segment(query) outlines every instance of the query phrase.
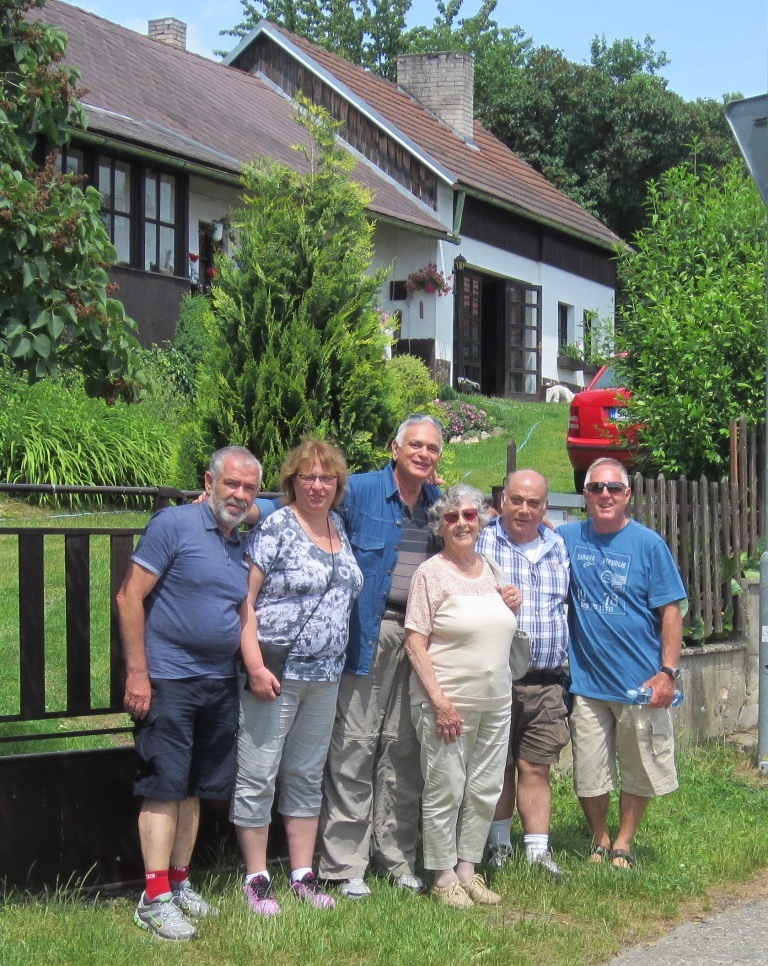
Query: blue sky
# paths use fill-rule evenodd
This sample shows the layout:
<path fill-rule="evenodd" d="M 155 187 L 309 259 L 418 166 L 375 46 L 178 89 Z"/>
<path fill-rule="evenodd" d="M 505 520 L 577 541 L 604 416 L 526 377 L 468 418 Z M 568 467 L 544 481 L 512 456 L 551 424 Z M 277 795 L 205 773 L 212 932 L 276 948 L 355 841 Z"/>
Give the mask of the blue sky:
<path fill-rule="evenodd" d="M 538 0 L 531 4 L 500 0 L 494 15 L 501 26 L 519 26 L 538 45 L 546 45 L 562 50 L 571 61 L 588 62 L 590 40 L 596 35 L 605 35 L 608 42 L 627 37 L 642 41 L 647 34 L 654 38 L 656 50 L 665 50 L 671 63 L 662 72 L 670 87 L 687 99 L 702 97 L 720 98 L 723 93 L 740 91 L 747 97 L 768 91 L 768 3 L 764 0 L 739 0 L 729 4 L 719 0 L 588 0 Z M 233 39 L 219 37 L 219 31 L 233 26 L 243 17 L 240 0 L 134 0 L 129 5 L 122 0 L 80 0 L 75 4 L 145 34 L 148 19 L 171 15 L 188 23 L 188 48 L 209 57 L 213 49 L 231 47 Z M 434 0 L 413 0 L 408 25 L 431 24 L 437 7 Z M 464 0 L 463 15 L 470 16 L 478 11 L 481 0 Z"/>

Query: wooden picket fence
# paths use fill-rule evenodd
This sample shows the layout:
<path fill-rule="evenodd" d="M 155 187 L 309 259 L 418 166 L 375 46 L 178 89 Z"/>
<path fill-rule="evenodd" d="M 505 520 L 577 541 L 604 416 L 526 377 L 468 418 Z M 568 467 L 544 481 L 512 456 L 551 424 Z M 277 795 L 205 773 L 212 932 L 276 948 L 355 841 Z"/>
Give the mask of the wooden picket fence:
<path fill-rule="evenodd" d="M 690 637 L 696 640 L 725 636 L 743 631 L 743 615 L 738 588 L 743 587 L 741 554 L 753 559 L 759 553 L 758 538 L 764 532 L 763 463 L 764 442 L 760 434 L 743 419 L 731 423 L 731 476 L 718 481 L 656 478 L 646 479 L 637 473 L 632 481 L 633 491 L 632 516 L 657 531 L 668 543 L 688 592 L 689 610 L 686 622 Z"/>

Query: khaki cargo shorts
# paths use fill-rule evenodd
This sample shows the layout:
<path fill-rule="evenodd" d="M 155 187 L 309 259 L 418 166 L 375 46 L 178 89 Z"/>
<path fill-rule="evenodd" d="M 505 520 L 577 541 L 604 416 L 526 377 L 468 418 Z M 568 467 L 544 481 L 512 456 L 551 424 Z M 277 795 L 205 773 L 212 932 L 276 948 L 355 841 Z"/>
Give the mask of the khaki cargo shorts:
<path fill-rule="evenodd" d="M 576 695 L 570 721 L 574 768 L 574 790 L 579 797 L 594 797 L 617 789 L 620 769 L 622 790 L 640 797 L 656 797 L 676 790 L 678 786 L 674 757 L 674 741 L 671 711 L 588 698 Z"/>

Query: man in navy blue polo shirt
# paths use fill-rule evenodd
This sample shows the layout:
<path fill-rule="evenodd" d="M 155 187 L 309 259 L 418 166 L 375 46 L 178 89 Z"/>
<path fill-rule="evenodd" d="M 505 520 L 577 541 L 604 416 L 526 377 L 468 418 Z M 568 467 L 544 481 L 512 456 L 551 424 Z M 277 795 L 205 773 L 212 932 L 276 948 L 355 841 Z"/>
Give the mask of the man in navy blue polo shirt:
<path fill-rule="evenodd" d="M 242 609 L 246 606 L 248 571 L 238 527 L 251 508 L 261 483 L 261 465 L 247 449 L 231 446 L 215 452 L 205 475 L 205 501 L 162 510 L 152 517 L 137 546 L 117 598 L 126 673 L 124 707 L 136 722 L 135 739 L 138 763 L 134 792 L 143 797 L 138 823 L 146 881 L 134 918 L 137 925 L 166 940 L 190 940 L 197 932 L 191 921 L 216 911 L 189 886 L 188 869 L 198 830 L 200 797 L 228 799 L 233 778 L 238 709 L 234 658 L 239 646 Z"/>

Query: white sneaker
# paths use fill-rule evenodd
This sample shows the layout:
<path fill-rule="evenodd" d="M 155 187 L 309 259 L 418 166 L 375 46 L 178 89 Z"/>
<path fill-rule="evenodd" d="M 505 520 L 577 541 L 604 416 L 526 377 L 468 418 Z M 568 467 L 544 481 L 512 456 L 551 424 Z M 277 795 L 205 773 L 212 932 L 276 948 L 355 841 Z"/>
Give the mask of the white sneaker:
<path fill-rule="evenodd" d="M 150 902 L 146 900 L 146 894 L 142 893 L 134 915 L 136 925 L 161 939 L 169 941 L 188 941 L 196 935 L 196 929 L 185 917 L 179 908 L 176 898 L 170 894 Z"/>
<path fill-rule="evenodd" d="M 554 880 L 558 881 L 563 880 L 566 876 L 564 871 L 553 859 L 551 852 L 547 851 L 534 858 L 528 860 L 530 865 L 538 868 Z"/>
<path fill-rule="evenodd" d="M 339 894 L 346 898 L 354 900 L 359 900 L 371 895 L 371 891 L 365 882 L 363 878 L 350 878 L 339 885 Z"/>
<path fill-rule="evenodd" d="M 513 851 L 511 845 L 501 844 L 489 846 L 487 854 L 487 860 L 489 865 L 495 868 L 500 869 L 504 867 L 512 861 Z"/>
<path fill-rule="evenodd" d="M 393 884 L 400 888 L 419 894 L 424 891 L 424 883 L 418 876 L 409 873 L 405 873 L 393 878 Z"/>
<path fill-rule="evenodd" d="M 181 884 L 179 888 L 173 890 L 173 895 L 178 905 L 185 917 L 196 919 L 202 918 L 208 916 L 215 916 L 219 914 L 218 908 L 212 906 L 196 892 L 191 887 L 189 879 Z"/>

